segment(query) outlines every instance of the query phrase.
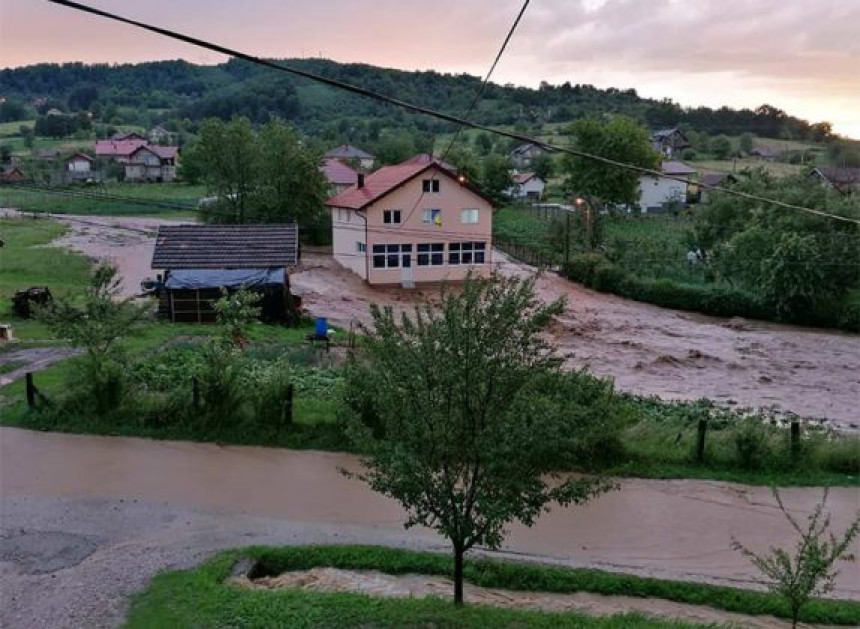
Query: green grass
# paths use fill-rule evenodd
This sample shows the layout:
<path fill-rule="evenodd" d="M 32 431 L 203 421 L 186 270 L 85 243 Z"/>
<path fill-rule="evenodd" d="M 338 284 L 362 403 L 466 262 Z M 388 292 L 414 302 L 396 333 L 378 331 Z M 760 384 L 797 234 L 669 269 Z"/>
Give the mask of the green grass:
<path fill-rule="evenodd" d="M 0 188 L 0 207 L 10 207 L 35 212 L 47 212 L 68 214 L 134 216 L 146 216 L 153 215 L 172 218 L 192 218 L 197 216 L 195 209 L 198 201 L 205 193 L 204 187 L 175 183 L 109 183 L 99 186 L 71 186 L 48 191 L 27 190 L 20 188 Z M 163 207 L 156 203 L 163 203 L 188 207 L 188 210 Z M 108 197 L 126 197 L 126 200 Z"/>
<path fill-rule="evenodd" d="M 4 122 L 0 123 L 0 140 L 4 140 L 9 137 L 20 135 L 20 126 L 26 126 L 33 128 L 36 120 L 22 120 L 18 121 Z"/>
<path fill-rule="evenodd" d="M 216 626 L 264 627 L 277 626 L 371 626 L 375 627 L 432 626 L 480 627 L 491 626 L 546 626 L 619 627 L 686 626 L 667 620 L 650 620 L 634 615 L 603 617 L 590 617 L 575 613 L 558 614 L 510 611 L 474 605 L 458 609 L 450 602 L 434 599 L 384 600 L 353 594 L 327 594 L 288 589 L 277 591 L 248 591 L 222 584 L 236 560 L 246 555 L 259 561 L 267 574 L 321 567 L 361 570 L 375 569 L 390 574 L 413 573 L 453 577 L 453 559 L 447 555 L 368 546 L 300 546 L 279 548 L 259 547 L 224 552 L 193 570 L 162 573 L 142 592 L 133 597 L 127 627 Z M 478 586 L 535 592 L 570 593 L 579 592 L 663 599 L 693 605 L 703 605 L 736 613 L 788 617 L 788 609 L 782 600 L 772 594 L 726 587 L 655 579 L 587 569 L 574 569 L 485 559 L 466 559 L 465 580 Z M 840 600 L 812 600 L 800 617 L 805 622 L 851 625 L 860 624 L 860 603 Z"/>
<path fill-rule="evenodd" d="M 0 250 L 0 321 L 12 324 L 15 336 L 21 340 L 50 338 L 51 334 L 42 323 L 18 317 L 12 313 L 12 297 L 16 291 L 33 286 L 48 286 L 54 296 L 60 297 L 80 292 L 87 283 L 91 266 L 90 260 L 81 254 L 55 247 L 44 246 L 66 232 L 65 226 L 53 221 L 38 219 L 0 218 L 0 236 L 6 244 Z"/>
<path fill-rule="evenodd" d="M 763 160 L 754 158 L 740 158 L 736 160 L 712 160 L 690 161 L 690 165 L 702 173 L 725 173 L 738 172 L 746 168 L 753 169 L 761 168 L 766 172 L 777 177 L 786 177 L 800 174 L 811 167 L 810 165 L 804 166 Z"/>
<path fill-rule="evenodd" d="M 12 360 L 14 361 L 4 362 L 0 361 L 0 375 L 13 372 L 22 367 L 26 365 L 27 363 L 23 361 L 16 361 Z"/>

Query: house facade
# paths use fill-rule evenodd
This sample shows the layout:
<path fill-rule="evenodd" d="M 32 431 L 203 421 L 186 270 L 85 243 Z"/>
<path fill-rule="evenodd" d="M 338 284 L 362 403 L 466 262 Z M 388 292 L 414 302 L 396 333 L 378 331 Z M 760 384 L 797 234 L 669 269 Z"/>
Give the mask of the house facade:
<path fill-rule="evenodd" d="M 512 177 L 512 186 L 505 191 L 505 194 L 512 199 L 530 201 L 538 201 L 542 198 L 546 186 L 546 182 L 534 173 L 524 172 L 526 173 L 515 173 Z"/>
<path fill-rule="evenodd" d="M 469 272 L 483 277 L 491 272 L 493 203 L 452 172 L 433 161 L 427 164 L 405 163 L 383 168 L 369 176 L 360 178 L 356 185 L 325 202 L 332 212 L 333 256 L 338 263 L 354 272 L 371 285 L 401 285 L 409 287 L 416 284 L 464 280 Z"/>
<path fill-rule="evenodd" d="M 668 158 L 672 157 L 685 148 L 692 146 L 684 133 L 679 129 L 673 128 L 654 131 L 650 136 L 652 147 L 664 157 Z"/>
<path fill-rule="evenodd" d="M 809 172 L 809 176 L 818 179 L 824 184 L 833 188 L 842 193 L 849 193 L 853 191 L 860 193 L 860 168 L 852 167 L 818 167 Z"/>
<path fill-rule="evenodd" d="M 673 206 L 686 204 L 688 185 L 684 182 L 669 177 L 689 178 L 697 174 L 695 170 L 680 162 L 671 161 L 661 163 L 661 170 L 668 177 L 655 177 L 647 175 L 640 176 L 639 187 L 639 205 L 642 213 L 655 213 L 667 211 Z"/>
<path fill-rule="evenodd" d="M 124 163 L 125 169 L 125 180 L 137 182 L 170 182 L 175 180 L 178 156 L 178 149 L 174 147 L 152 146 L 139 146 L 128 158 Z"/>
<path fill-rule="evenodd" d="M 530 166 L 534 158 L 543 153 L 543 149 L 534 144 L 525 143 L 518 146 L 511 152 L 510 157 L 514 165 L 519 168 Z"/>

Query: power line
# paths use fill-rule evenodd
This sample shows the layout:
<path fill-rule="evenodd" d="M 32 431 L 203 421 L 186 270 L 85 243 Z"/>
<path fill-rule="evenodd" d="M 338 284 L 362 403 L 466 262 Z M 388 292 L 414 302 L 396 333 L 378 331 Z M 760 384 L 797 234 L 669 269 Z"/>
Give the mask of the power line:
<path fill-rule="evenodd" d="M 706 184 L 675 175 L 669 175 L 657 170 L 626 163 L 572 148 L 553 145 L 536 138 L 515 132 L 495 128 L 379 93 L 369 89 L 261 58 L 171 30 L 148 24 L 68 0 L 48 0 L 49 2 L 130 25 L 221 54 L 299 76 L 356 94 L 459 125 L 467 126 L 536 146 L 550 152 L 560 152 L 602 163 L 613 167 L 626 169 L 644 175 L 672 180 L 699 187 L 788 209 L 797 210 L 824 217 L 860 225 L 860 219 L 842 216 L 730 188 Z"/>
<path fill-rule="evenodd" d="M 506 49 L 509 42 L 517 28 L 531 0 L 525 0 L 515 20 L 509 29 L 507 34 L 491 66 L 485 76 L 483 80 L 479 85 L 473 98 L 462 116 L 462 118 L 467 120 L 476 105 L 480 99 L 494 71 Z M 464 125 L 460 124 L 447 147 L 440 157 L 440 161 L 443 163 L 462 132 Z M 407 215 L 405 223 L 412 216 L 424 197 L 426 191 L 422 184 L 422 188 L 418 198 Z M 431 173 L 430 181 L 435 179 Z"/>

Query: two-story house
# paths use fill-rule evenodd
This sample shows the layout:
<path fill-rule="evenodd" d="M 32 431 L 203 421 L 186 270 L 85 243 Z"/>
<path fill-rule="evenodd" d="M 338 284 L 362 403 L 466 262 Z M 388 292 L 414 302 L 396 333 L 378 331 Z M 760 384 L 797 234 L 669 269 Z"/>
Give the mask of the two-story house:
<path fill-rule="evenodd" d="M 178 163 L 179 151 L 177 147 L 143 145 L 134 150 L 128 157 L 124 164 L 126 181 L 172 182 L 176 177 L 176 170 Z"/>
<path fill-rule="evenodd" d="M 333 254 L 336 261 L 357 274 L 371 285 L 402 285 L 463 280 L 470 271 L 484 277 L 491 272 L 493 202 L 478 191 L 466 180 L 434 160 L 430 162 L 404 163 L 382 168 L 367 177 L 358 173 L 356 185 L 326 201 L 332 216 Z"/>

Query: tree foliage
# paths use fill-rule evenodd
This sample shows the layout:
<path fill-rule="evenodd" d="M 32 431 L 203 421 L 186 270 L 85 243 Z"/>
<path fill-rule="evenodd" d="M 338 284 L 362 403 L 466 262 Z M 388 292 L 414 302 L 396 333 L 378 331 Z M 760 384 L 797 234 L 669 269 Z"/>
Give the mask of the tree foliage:
<path fill-rule="evenodd" d="M 571 126 L 575 149 L 628 164 L 652 169 L 658 167 L 659 157 L 651 147 L 647 132 L 642 126 L 627 118 L 617 117 L 606 124 L 595 120 L 579 120 Z M 601 203 L 635 205 L 639 199 L 639 174 L 626 168 L 616 167 L 587 158 L 570 155 L 564 157 L 564 169 L 567 175 L 566 187 L 574 194 L 591 197 Z"/>
<path fill-rule="evenodd" d="M 299 135 L 279 119 L 271 120 L 256 132 L 247 118 L 234 117 L 228 123 L 214 118 L 205 121 L 201 127 L 198 142 L 185 154 L 183 175 L 203 181 L 214 198 L 203 206 L 202 213 L 208 222 L 232 223 L 305 221 L 314 222 L 321 218 L 327 185 L 318 169 L 319 155 L 307 148 Z"/>
<path fill-rule="evenodd" d="M 799 537 L 793 553 L 785 549 L 772 547 L 766 554 L 758 554 L 736 540 L 732 539 L 732 547 L 748 558 L 764 578 L 764 582 L 771 591 L 783 597 L 790 606 L 792 626 L 796 628 L 801 610 L 811 598 L 824 595 L 833 590 L 834 580 L 838 572 L 833 568 L 837 561 L 854 561 L 854 556 L 848 553 L 848 549 L 860 530 L 860 512 L 841 535 L 835 535 L 831 530 L 831 514 L 824 514 L 828 493 L 825 488 L 822 499 L 808 518 L 805 528 L 786 508 L 778 491 L 774 487 L 773 494 L 780 510 Z"/>
<path fill-rule="evenodd" d="M 406 527 L 420 525 L 432 528 L 451 541 L 455 558 L 455 600 L 462 602 L 462 555 L 477 544 L 497 548 L 504 539 L 506 526 L 516 520 L 530 526 L 551 503 L 580 504 L 613 486 L 608 481 L 584 477 L 559 479 L 553 472 L 569 460 L 587 435 L 592 434 L 600 417 L 571 410 L 575 403 L 560 362 L 543 333 L 564 305 L 559 301 L 546 305 L 536 299 L 533 279 L 495 277 L 467 280 L 460 294 L 445 292 L 438 307 L 426 306 L 398 319 L 391 309 L 371 305 L 373 320 L 362 357 L 353 357 L 348 370 L 348 385 L 372 392 L 350 422 L 350 432 L 365 455 L 363 461 L 366 471 L 357 475 L 375 490 L 400 502 L 407 513 Z"/>

